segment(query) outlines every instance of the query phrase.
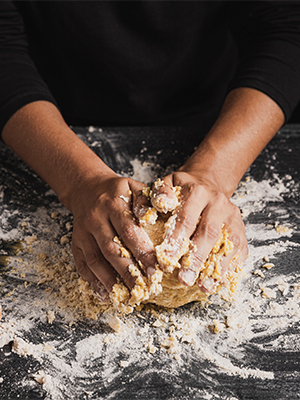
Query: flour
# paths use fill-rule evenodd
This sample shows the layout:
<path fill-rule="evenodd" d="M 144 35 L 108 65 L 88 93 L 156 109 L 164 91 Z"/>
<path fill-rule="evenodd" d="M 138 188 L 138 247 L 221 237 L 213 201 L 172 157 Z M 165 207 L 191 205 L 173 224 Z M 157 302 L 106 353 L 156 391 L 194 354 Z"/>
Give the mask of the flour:
<path fill-rule="evenodd" d="M 236 297 L 229 302 L 215 294 L 204 308 L 201 304 L 192 304 L 176 310 L 168 310 L 147 306 L 125 317 L 108 311 L 101 313 L 96 304 L 97 298 L 91 298 L 92 309 L 86 309 L 83 301 L 75 307 L 70 291 L 77 298 L 86 289 L 75 289 L 78 278 L 72 260 L 69 241 L 60 239 L 71 234 L 72 218 L 62 206 L 54 203 L 51 210 L 41 207 L 33 215 L 27 214 L 14 229 L 8 230 L 11 215 L 7 209 L 3 211 L 1 217 L 0 235 L 2 240 L 19 240 L 23 243 L 18 255 L 10 257 L 5 273 L 1 279 L 3 317 L 0 323 L 0 348 L 11 342 L 13 351 L 22 357 L 32 357 L 42 366 L 26 376 L 22 384 L 42 386 L 49 399 L 78 399 L 88 395 L 108 398 L 122 398 L 122 388 L 115 389 L 114 382 L 130 384 L 126 377 L 132 374 L 130 380 L 142 380 L 148 373 L 163 374 L 165 370 L 178 381 L 191 361 L 200 366 L 195 380 L 210 377 L 213 383 L 211 391 L 190 392 L 190 396 L 199 394 L 204 398 L 220 398 L 212 392 L 219 386 L 217 377 L 221 374 L 247 379 L 274 380 L 274 373 L 265 368 L 260 368 L 255 358 L 249 359 L 249 342 L 252 347 L 268 353 L 278 348 L 288 352 L 299 351 L 300 342 L 299 335 L 287 332 L 300 318 L 300 273 L 282 269 L 281 264 L 289 252 L 298 251 L 300 244 L 293 240 L 296 227 L 288 226 L 288 230 L 278 230 L 275 222 L 269 224 L 253 223 L 251 217 L 259 212 L 274 214 L 276 205 L 276 219 L 284 227 L 289 214 L 283 198 L 296 184 L 291 177 L 279 178 L 276 174 L 273 179 L 257 182 L 251 178 L 241 183 L 232 200 L 243 212 L 249 244 L 249 257 L 244 265 L 245 277 L 240 284 Z M 157 164 L 132 160 L 133 178 L 148 184 L 156 179 Z M 44 261 L 49 263 L 49 275 L 42 277 L 36 267 L 45 255 Z M 59 265 L 56 275 L 51 274 L 53 265 Z M 267 261 L 275 266 L 270 269 L 263 268 Z M 31 332 L 42 332 L 32 340 Z M 5 276 L 17 282 L 13 286 Z M 97 320 L 89 321 L 95 314 Z M 81 329 L 84 334 L 76 335 Z M 65 284 L 70 284 L 68 291 Z"/>
<path fill-rule="evenodd" d="M 146 184 L 146 185 L 150 185 L 154 182 L 157 177 L 157 165 L 153 163 L 144 161 L 145 162 L 141 162 L 139 159 L 135 159 L 130 161 L 131 166 L 132 164 L 133 171 L 131 177 L 133 179 Z"/>

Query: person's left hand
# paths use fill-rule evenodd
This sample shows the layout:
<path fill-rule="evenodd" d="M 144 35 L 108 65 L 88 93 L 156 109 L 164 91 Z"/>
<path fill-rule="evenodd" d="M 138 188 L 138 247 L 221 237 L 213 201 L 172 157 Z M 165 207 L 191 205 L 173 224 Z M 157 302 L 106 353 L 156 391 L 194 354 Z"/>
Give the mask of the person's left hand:
<path fill-rule="evenodd" d="M 155 189 L 156 198 L 161 199 L 163 204 L 167 198 L 170 205 L 174 198 L 175 194 L 171 187 L 178 186 L 182 188 L 180 194 L 180 206 L 175 210 L 176 220 L 175 228 L 167 234 L 165 240 L 174 243 L 180 243 L 182 239 L 187 237 L 191 239 L 196 248 L 193 258 L 192 265 L 188 268 L 180 268 L 178 276 L 181 283 L 187 286 L 192 286 L 198 278 L 201 267 L 220 236 L 222 225 L 229 232 L 229 240 L 233 241 L 234 248 L 230 255 L 224 257 L 221 263 L 222 269 L 221 274 L 224 275 L 229 269 L 234 269 L 237 263 L 243 263 L 247 257 L 248 253 L 247 240 L 245 234 L 245 229 L 239 209 L 218 189 L 212 181 L 194 176 L 191 172 L 175 172 L 163 178 L 164 184 Z M 212 278 L 208 278 L 204 281 L 198 280 L 198 285 L 203 292 L 209 293 L 213 291 L 215 287 L 215 282 Z M 175 246 L 171 257 L 176 255 L 177 247 Z"/>

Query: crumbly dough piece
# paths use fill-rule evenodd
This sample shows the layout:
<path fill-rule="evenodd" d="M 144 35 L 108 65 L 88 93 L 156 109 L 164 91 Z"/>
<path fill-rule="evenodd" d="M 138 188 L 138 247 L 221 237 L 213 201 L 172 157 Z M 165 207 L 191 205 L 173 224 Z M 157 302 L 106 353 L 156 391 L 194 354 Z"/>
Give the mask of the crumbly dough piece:
<path fill-rule="evenodd" d="M 176 195 L 175 201 L 163 203 L 164 197 L 157 198 L 149 187 L 143 190 L 143 195 L 149 199 L 149 206 L 145 207 L 145 211 L 139 217 L 139 224 L 147 233 L 155 247 L 158 263 L 154 274 L 150 279 L 143 275 L 138 265 L 131 265 L 129 269 L 131 273 L 136 279 L 135 287 L 130 291 L 120 280 L 114 287 L 110 297 L 114 308 L 122 312 L 131 312 L 135 306 L 144 303 L 151 303 L 170 308 L 175 308 L 193 301 L 207 301 L 208 295 L 201 291 L 197 283 L 190 287 L 181 284 L 178 279 L 179 268 L 191 266 L 193 259 L 193 254 L 196 250 L 195 246 L 188 237 L 178 241 L 170 241 L 166 235 L 175 228 L 176 217 L 175 210 L 180 204 L 180 188 L 175 186 L 174 191 Z M 241 267 L 236 267 L 234 271 L 229 271 L 225 277 L 221 276 L 220 262 L 223 257 L 231 253 L 233 249 L 233 245 L 226 230 L 222 228 L 220 237 L 209 255 L 200 272 L 200 279 L 213 278 L 218 290 L 225 287 L 231 295 L 235 290 L 241 271 Z M 126 255 L 126 250 L 119 239 L 115 237 L 114 241 L 120 245 L 120 257 Z M 163 184 L 163 181 L 159 180 L 154 184 L 154 189 Z"/>

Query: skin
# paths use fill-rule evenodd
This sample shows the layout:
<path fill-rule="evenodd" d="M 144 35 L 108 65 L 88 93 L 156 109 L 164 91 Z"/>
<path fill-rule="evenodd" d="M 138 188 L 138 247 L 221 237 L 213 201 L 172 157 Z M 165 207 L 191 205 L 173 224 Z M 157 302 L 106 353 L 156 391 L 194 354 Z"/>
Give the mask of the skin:
<path fill-rule="evenodd" d="M 11 117 L 3 129 L 2 137 L 5 143 L 17 154 L 39 175 L 45 180 L 56 193 L 59 199 L 74 215 L 74 222 L 72 248 L 77 269 L 80 274 L 104 299 L 111 290 L 119 273 L 129 287 L 133 287 L 135 281 L 127 269 L 134 260 L 120 257 L 120 246 L 112 240 L 117 235 L 131 252 L 133 258 L 141 262 L 145 274 L 152 275 L 156 261 L 153 245 L 147 235 L 134 221 L 133 209 L 138 212 L 141 200 L 141 191 L 144 185 L 129 178 L 121 178 L 98 158 L 70 129 L 55 106 L 49 102 L 37 101 L 24 106 Z M 158 194 L 169 197 L 173 196 L 172 186 L 181 186 L 181 205 L 176 211 L 177 218 L 175 228 L 169 239 L 175 239 L 187 236 L 191 237 L 197 247 L 193 264 L 188 270 L 180 269 L 179 280 L 186 285 L 192 285 L 198 278 L 200 267 L 219 237 L 221 228 L 224 223 L 234 244 L 234 252 L 223 260 L 222 273 L 235 266 L 235 262 L 231 262 L 234 256 L 239 255 L 239 262 L 244 262 L 248 253 L 244 225 L 238 208 L 229 201 L 243 174 L 284 123 L 284 114 L 278 105 L 266 95 L 256 90 L 248 88 L 238 88 L 228 94 L 219 118 L 203 142 L 180 169 L 164 178 L 164 185 L 158 189 Z M 198 280 L 199 288 L 206 292 L 212 291 L 215 283 L 209 279 L 204 282 Z M 132 202 L 126 203 L 120 196 L 131 196 Z"/>

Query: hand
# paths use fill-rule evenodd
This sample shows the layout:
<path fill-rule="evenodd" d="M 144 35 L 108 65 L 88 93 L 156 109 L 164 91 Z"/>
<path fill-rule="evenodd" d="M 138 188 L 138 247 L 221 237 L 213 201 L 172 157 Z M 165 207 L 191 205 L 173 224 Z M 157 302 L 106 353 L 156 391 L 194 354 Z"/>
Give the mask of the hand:
<path fill-rule="evenodd" d="M 120 257 L 120 248 L 113 240 L 115 233 L 132 252 L 131 262 L 135 258 L 143 264 L 144 271 L 149 275 L 154 268 L 155 258 L 153 247 L 147 235 L 134 222 L 132 216 L 128 213 L 134 205 L 134 197 L 141 189 L 143 185 L 126 178 L 119 178 L 82 142 L 66 124 L 57 108 L 53 104 L 46 101 L 37 101 L 28 104 L 18 110 L 8 121 L 2 130 L 2 140 L 38 174 L 44 179 L 57 194 L 61 202 L 74 214 L 75 222 L 73 237 L 73 249 L 76 265 L 83 278 L 92 283 L 101 291 L 102 285 L 105 289 L 104 293 L 109 292 L 119 273 L 128 285 L 133 285 L 133 280 L 128 270 L 129 260 Z M 181 171 L 165 177 L 165 183 L 169 186 L 178 185 L 183 187 L 182 194 L 183 204 L 176 212 L 178 218 L 174 231 L 170 234 L 173 238 L 187 236 L 192 238 L 197 247 L 194 265 L 187 270 L 180 271 L 179 278 L 183 283 L 189 285 L 198 278 L 199 268 L 212 248 L 224 223 L 235 246 L 233 253 L 223 261 L 223 274 L 227 271 L 231 258 L 239 254 L 240 263 L 246 258 L 247 248 L 244 226 L 237 208 L 230 203 L 229 199 L 246 170 L 284 123 L 284 115 L 281 109 L 273 100 L 263 93 L 251 88 L 236 88 L 228 94 L 219 117 L 211 130 L 198 148 L 185 164 Z M 126 196 L 130 188 L 132 207 L 118 196 Z M 210 290 L 208 282 L 199 282 L 202 290 Z M 90 177 L 83 182 L 78 186 L 78 181 L 84 177 Z M 201 219 L 197 226 L 200 215 Z"/>
<path fill-rule="evenodd" d="M 155 271 L 156 259 L 152 243 L 145 232 L 134 222 L 132 208 L 144 185 L 131 179 L 121 178 L 116 174 L 68 127 L 57 108 L 51 103 L 44 101 L 37 101 L 26 105 L 20 109 L 12 116 L 3 129 L 3 138 L 6 143 L 46 181 L 56 193 L 59 199 L 74 215 L 74 224 L 72 248 L 76 266 L 82 278 L 89 282 L 92 288 L 99 293 L 103 300 L 108 300 L 108 294 L 120 275 L 130 288 L 134 285 L 135 280 L 130 274 L 129 265 L 134 264 L 138 261 L 144 273 L 150 275 Z M 130 251 L 128 258 L 121 255 L 122 246 L 114 239 L 117 235 Z"/>
<path fill-rule="evenodd" d="M 171 204 L 176 194 L 169 188 L 173 186 L 178 186 L 182 187 L 181 192 L 180 206 L 175 210 L 176 222 L 174 230 L 168 233 L 165 240 L 175 243 L 179 243 L 186 237 L 190 238 L 197 248 L 193 256 L 193 264 L 188 268 L 180 268 L 178 276 L 179 280 L 185 285 L 192 286 L 198 278 L 201 267 L 220 236 L 222 225 L 229 232 L 229 239 L 233 242 L 234 248 L 230 255 L 224 257 L 221 263 L 222 268 L 221 275 L 225 275 L 229 268 L 235 269 L 236 263 L 243 263 L 248 255 L 247 240 L 245 234 L 245 229 L 239 209 L 234 205 L 230 201 L 210 180 L 197 177 L 190 172 L 176 172 L 164 178 L 164 184 L 155 189 L 156 193 L 155 199 L 162 203 L 164 198 L 168 199 L 167 203 Z M 204 281 L 198 279 L 198 284 L 201 290 L 208 293 L 214 290 L 215 284 L 213 278 L 208 278 Z M 178 249 L 174 247 L 174 254 L 169 256 L 174 256 Z"/>
<path fill-rule="evenodd" d="M 156 258 L 153 245 L 145 231 L 137 225 L 132 212 L 136 202 L 142 199 L 141 192 L 145 185 L 128 178 L 122 178 L 113 173 L 109 177 L 92 183 L 88 181 L 84 183 L 73 197 L 72 210 L 74 217 L 74 223 L 72 245 L 72 249 L 77 269 L 82 278 L 90 283 L 91 287 L 101 295 L 103 301 L 108 299 L 108 294 L 117 280 L 117 275 L 121 276 L 127 286 L 131 289 L 136 283 L 129 270 L 129 266 L 138 262 L 145 274 L 150 275 L 155 271 Z M 131 251 L 122 250 L 122 244 Z M 121 243 L 115 237 L 121 239 Z"/>

